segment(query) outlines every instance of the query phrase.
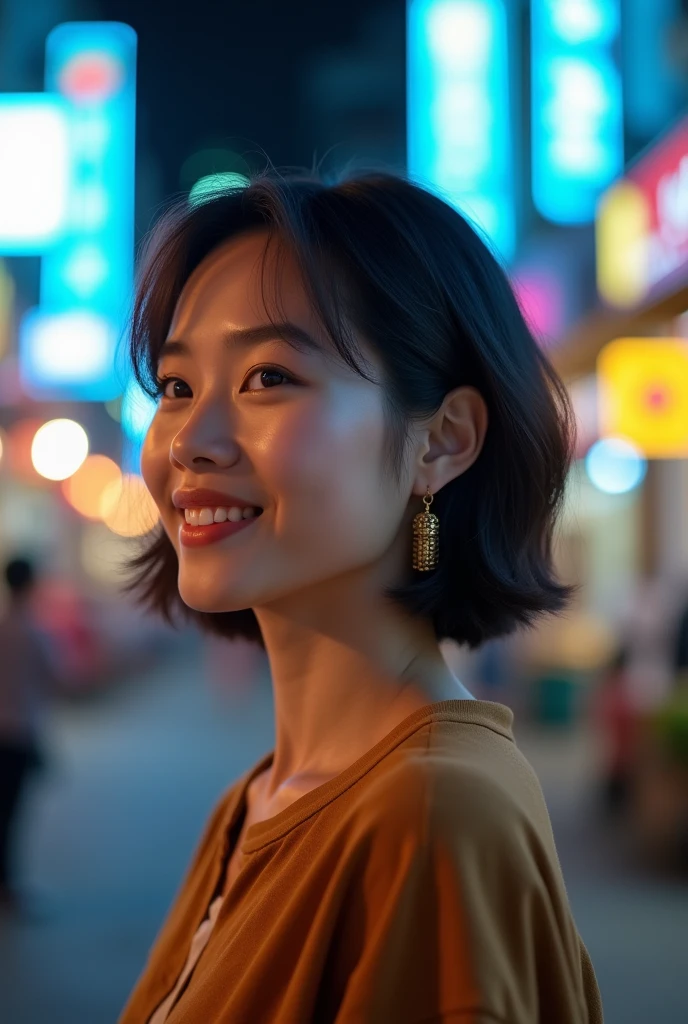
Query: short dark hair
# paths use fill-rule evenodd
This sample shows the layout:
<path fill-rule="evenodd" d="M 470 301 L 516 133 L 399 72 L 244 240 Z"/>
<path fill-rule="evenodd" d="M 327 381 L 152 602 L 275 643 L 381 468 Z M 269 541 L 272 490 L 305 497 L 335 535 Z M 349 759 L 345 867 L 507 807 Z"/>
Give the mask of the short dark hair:
<path fill-rule="evenodd" d="M 360 332 L 380 356 L 390 469 L 400 470 L 410 419 L 435 413 L 450 390 L 469 384 L 480 390 L 488 406 L 489 423 L 483 449 L 472 467 L 438 491 L 433 506 L 441 525 L 441 555 L 438 568 L 390 589 L 389 596 L 414 614 L 431 618 L 438 640 L 449 638 L 472 647 L 531 623 L 541 613 L 561 610 L 574 589 L 557 581 L 552 568 L 552 534 L 561 506 L 573 448 L 573 418 L 566 390 L 530 332 L 503 269 L 487 245 L 459 212 L 441 198 L 401 177 L 384 173 L 361 174 L 331 184 L 310 176 L 283 176 L 273 173 L 254 178 L 247 187 L 219 192 L 198 205 L 178 201 L 160 220 L 149 241 L 142 264 L 133 312 L 130 351 L 138 382 L 152 395 L 157 394 L 157 360 L 182 289 L 194 270 L 218 246 L 248 230 L 264 229 L 268 242 L 295 256 L 315 311 L 342 359 L 366 378 L 353 331 Z M 178 612 L 216 634 L 263 641 L 252 609 L 218 613 L 196 612 L 183 605 L 177 588 L 178 556 L 160 525 L 128 567 L 134 572 L 127 586 L 171 622 Z"/>
<path fill-rule="evenodd" d="M 33 564 L 28 558 L 22 557 L 15 557 L 7 562 L 4 569 L 5 582 L 10 593 L 15 596 L 25 593 L 35 584 L 35 570 Z"/>

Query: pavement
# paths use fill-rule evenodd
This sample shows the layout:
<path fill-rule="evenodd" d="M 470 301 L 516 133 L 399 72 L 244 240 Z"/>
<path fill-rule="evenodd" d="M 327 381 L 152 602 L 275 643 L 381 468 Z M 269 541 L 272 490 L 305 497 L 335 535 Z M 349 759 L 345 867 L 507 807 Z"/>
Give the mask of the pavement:
<path fill-rule="evenodd" d="M 273 746 L 272 700 L 268 680 L 263 676 L 254 687 L 244 684 L 246 660 L 228 672 L 230 687 L 213 684 L 197 642 L 171 642 L 170 656 L 161 664 L 133 676 L 103 695 L 57 709 L 50 732 L 50 766 L 44 777 L 35 782 L 24 809 L 23 877 L 28 887 L 42 894 L 47 913 L 40 922 L 0 922 L 0 1021 L 9 1024 L 114 1024 L 137 976 L 190 857 L 210 809 L 226 787 Z M 600 822 L 594 808 L 594 752 L 585 730 L 554 734 L 518 722 L 515 737 L 538 772 L 547 799 L 574 916 L 595 966 L 604 1000 L 607 1024 L 684 1024 L 688 1019 L 688 998 L 685 987 L 688 964 L 688 883 L 659 879 L 636 864 L 613 833 Z"/>

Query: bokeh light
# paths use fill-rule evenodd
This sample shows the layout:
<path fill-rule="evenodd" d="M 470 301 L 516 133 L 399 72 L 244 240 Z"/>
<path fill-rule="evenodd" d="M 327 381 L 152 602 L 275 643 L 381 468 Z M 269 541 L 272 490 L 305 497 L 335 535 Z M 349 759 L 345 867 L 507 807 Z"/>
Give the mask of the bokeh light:
<path fill-rule="evenodd" d="M 650 274 L 648 241 L 651 231 L 651 212 L 648 201 L 640 188 L 630 181 L 621 181 L 606 192 L 598 203 L 596 219 L 596 267 L 598 291 L 605 302 L 616 307 L 632 307 L 643 299 L 650 287 Z"/>
<path fill-rule="evenodd" d="M 87 518 L 97 520 L 103 518 L 103 496 L 110 485 L 121 485 L 121 470 L 113 460 L 101 454 L 94 454 L 89 456 L 74 474 L 63 482 L 62 489 L 65 497 L 75 510 Z"/>
<path fill-rule="evenodd" d="M 688 458 L 688 342 L 682 338 L 646 337 L 618 338 L 604 345 L 597 358 L 600 435 L 604 437 L 622 437 L 633 443 L 648 459 Z"/>
<path fill-rule="evenodd" d="M 159 517 L 158 510 L 141 477 L 135 474 L 126 474 L 118 481 L 114 481 L 107 485 L 102 495 L 101 510 L 103 520 L 112 532 L 122 537 L 132 537 L 146 535 L 156 524 Z"/>
<path fill-rule="evenodd" d="M 540 343 L 545 347 L 552 343 L 561 333 L 564 322 L 565 296 L 560 283 L 554 272 L 544 268 L 533 268 L 517 272 L 511 279 L 512 287 L 522 313 Z"/>
<path fill-rule="evenodd" d="M 608 494 L 622 494 L 630 492 L 642 483 L 647 469 L 647 462 L 641 452 L 628 441 L 621 438 L 606 438 L 596 442 L 589 450 L 585 459 L 586 472 L 593 485 L 599 490 Z"/>
<path fill-rule="evenodd" d="M 0 135 L 3 145 L 0 163 L 0 248 L 5 255 L 36 254 L 56 242 L 64 231 L 68 215 L 68 187 L 70 171 L 69 118 L 58 97 L 47 93 L 15 93 L 3 91 L 0 95 Z"/>
<path fill-rule="evenodd" d="M 112 354 L 116 344 L 116 332 L 112 323 L 99 313 L 86 309 L 53 313 L 44 311 L 39 306 L 23 316 L 20 327 L 20 349 L 22 378 L 35 398 L 44 396 L 46 388 L 50 394 L 73 385 L 80 398 L 92 398 L 99 393 L 96 386 L 103 377 L 111 375 Z"/>
<path fill-rule="evenodd" d="M 251 172 L 249 164 L 245 157 L 234 150 L 224 147 L 205 148 L 192 153 L 184 162 L 180 170 L 180 184 L 183 190 L 189 191 L 198 180 L 209 175 L 234 172 L 248 179 Z"/>
<path fill-rule="evenodd" d="M 89 444 L 86 432 L 80 424 L 70 419 L 55 419 L 43 424 L 36 432 L 31 447 L 31 457 L 34 468 L 43 477 L 50 480 L 63 480 L 75 473 L 87 457 Z"/>
<path fill-rule="evenodd" d="M 206 175 L 196 181 L 189 193 L 189 202 L 193 205 L 197 205 L 211 198 L 219 192 L 246 187 L 249 183 L 249 178 L 237 172 L 223 172 Z"/>

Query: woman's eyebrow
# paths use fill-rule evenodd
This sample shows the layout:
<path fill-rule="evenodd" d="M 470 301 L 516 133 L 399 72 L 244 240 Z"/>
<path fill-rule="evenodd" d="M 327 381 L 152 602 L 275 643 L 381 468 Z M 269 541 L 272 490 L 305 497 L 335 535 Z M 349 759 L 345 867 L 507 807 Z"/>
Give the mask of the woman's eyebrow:
<path fill-rule="evenodd" d="M 288 321 L 283 322 L 267 323 L 255 326 L 228 330 L 223 336 L 224 342 L 230 347 L 249 347 L 271 340 L 282 340 L 299 352 L 323 352 L 322 344 L 317 341 L 304 329 Z M 163 344 L 158 354 L 158 361 L 169 355 L 191 355 L 189 344 L 181 339 L 168 339 Z"/>
<path fill-rule="evenodd" d="M 280 339 L 284 341 L 296 350 L 302 352 L 322 352 L 323 346 L 304 329 L 289 321 L 268 323 L 252 327 L 230 330 L 225 335 L 225 340 L 228 345 L 250 346 L 266 341 Z"/>

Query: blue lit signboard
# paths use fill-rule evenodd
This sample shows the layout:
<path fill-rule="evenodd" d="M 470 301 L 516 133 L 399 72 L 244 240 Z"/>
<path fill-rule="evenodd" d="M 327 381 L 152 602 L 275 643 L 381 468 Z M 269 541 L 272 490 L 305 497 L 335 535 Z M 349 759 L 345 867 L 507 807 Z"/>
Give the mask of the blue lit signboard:
<path fill-rule="evenodd" d="M 438 192 L 476 223 L 506 260 L 512 258 L 515 247 L 515 219 L 508 55 L 508 22 L 503 0 L 409 0 L 407 27 L 407 122 L 408 168 L 410 177 Z"/>
<path fill-rule="evenodd" d="M 59 96 L 68 108 L 71 166 L 66 227 L 57 243 L 43 255 L 41 271 L 40 306 L 27 317 L 20 333 L 21 370 L 25 386 L 34 396 L 106 401 L 122 392 L 123 382 L 115 367 L 116 347 L 125 329 L 132 295 L 134 248 L 134 151 L 136 34 L 129 26 L 112 21 L 61 24 L 48 36 L 46 54 L 46 90 Z M 57 353 L 61 350 L 66 355 L 62 362 Z"/>
<path fill-rule="evenodd" d="M 598 196 L 623 169 L 623 122 L 621 76 L 615 51 L 620 31 L 620 0 L 531 0 L 532 126 L 532 189 L 535 206 L 544 218 L 566 225 L 593 221 Z"/>

